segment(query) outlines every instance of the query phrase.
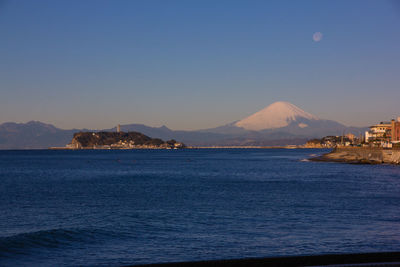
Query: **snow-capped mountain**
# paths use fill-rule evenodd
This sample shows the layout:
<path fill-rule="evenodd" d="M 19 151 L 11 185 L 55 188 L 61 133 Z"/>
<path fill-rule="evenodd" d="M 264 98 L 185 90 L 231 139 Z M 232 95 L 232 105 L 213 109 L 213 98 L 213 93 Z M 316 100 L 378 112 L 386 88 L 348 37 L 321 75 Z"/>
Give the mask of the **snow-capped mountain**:
<path fill-rule="evenodd" d="M 282 128 L 288 126 L 294 122 L 298 122 L 298 126 L 301 128 L 309 127 L 303 120 L 319 120 L 319 118 L 309 113 L 304 111 L 296 106 L 288 102 L 279 101 L 281 102 L 276 102 L 250 116 L 239 121 L 234 124 L 235 126 L 243 128 L 247 130 L 255 131 L 259 131 L 269 129 L 273 129 Z"/>
<path fill-rule="evenodd" d="M 150 127 L 145 125 L 133 124 L 121 125 L 122 131 L 135 131 L 140 132 L 153 138 L 160 138 L 165 140 L 174 139 L 187 145 L 262 145 L 271 145 L 301 144 L 312 138 L 321 138 L 328 135 L 340 135 L 344 133 L 351 133 L 358 135 L 366 130 L 366 128 L 361 128 L 349 127 L 331 120 L 325 120 L 306 112 L 292 104 L 287 102 L 276 102 L 246 118 L 216 128 L 194 131 L 180 131 L 172 130 L 166 127 Z M 63 146 L 71 141 L 73 134 L 82 130 L 77 129 L 67 130 L 62 130 L 51 125 L 38 122 L 29 122 L 25 124 L 11 123 L 0 124 L 0 149 L 16 149 L 39 148 L 47 148 L 51 146 Z M 116 131 L 115 127 L 104 131 Z M 89 131 L 84 129 L 81 131 Z"/>
<path fill-rule="evenodd" d="M 228 140 L 231 144 L 261 145 L 268 144 L 273 140 L 286 140 L 281 143 L 288 142 L 288 140 L 318 138 L 329 135 L 339 135 L 350 132 L 357 135 L 365 131 L 365 128 L 348 127 L 335 121 L 322 119 L 301 109 L 298 107 L 288 102 L 281 101 L 276 102 L 257 112 L 241 120 L 215 128 L 203 130 L 200 132 L 217 133 L 225 137 L 224 141 Z"/>
<path fill-rule="evenodd" d="M 322 119 L 305 111 L 290 103 L 281 101 L 274 103 L 246 118 L 221 126 L 214 128 L 195 131 L 177 131 L 171 130 L 165 127 L 156 128 L 133 124 L 129 125 L 121 125 L 122 131 L 139 131 L 153 138 L 169 139 L 174 138 L 188 145 L 271 145 L 300 144 L 311 138 L 321 138 L 328 135 L 339 135 L 350 132 L 357 135 L 365 131 L 365 128 L 360 128 L 348 127 L 335 121 Z"/>

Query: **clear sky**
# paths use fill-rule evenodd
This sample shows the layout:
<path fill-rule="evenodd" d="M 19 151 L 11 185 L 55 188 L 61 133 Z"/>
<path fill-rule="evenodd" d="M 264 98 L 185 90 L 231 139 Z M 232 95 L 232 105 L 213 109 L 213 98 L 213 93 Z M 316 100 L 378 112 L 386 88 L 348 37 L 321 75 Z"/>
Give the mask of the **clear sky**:
<path fill-rule="evenodd" d="M 73 0 L 63 1 L 22 0 L 0 1 L 0 123 L 9 121 L 22 122 L 37 120 L 54 124 L 61 128 L 110 128 L 117 124 L 142 123 L 152 126 L 165 125 L 173 129 L 198 129 L 215 127 L 241 119 L 276 101 L 288 101 L 317 116 L 338 121 L 347 125 L 363 126 L 400 116 L 400 1 L 361 0 L 301 1 L 257 1 L 213 0 L 190 1 L 154 0 L 130 1 Z"/>

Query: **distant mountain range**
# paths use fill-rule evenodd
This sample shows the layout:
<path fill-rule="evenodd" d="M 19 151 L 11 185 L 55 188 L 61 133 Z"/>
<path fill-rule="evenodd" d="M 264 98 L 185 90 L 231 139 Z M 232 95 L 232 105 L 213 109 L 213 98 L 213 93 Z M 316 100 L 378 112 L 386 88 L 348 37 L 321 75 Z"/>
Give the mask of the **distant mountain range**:
<path fill-rule="evenodd" d="M 309 138 L 319 138 L 329 135 L 339 135 L 350 132 L 356 135 L 362 134 L 368 128 L 348 127 L 332 120 L 324 120 L 304 111 L 292 104 L 287 102 L 276 102 L 246 118 L 215 128 L 192 131 L 177 131 L 169 129 L 165 126 L 159 127 L 151 127 L 140 124 L 135 124 L 121 125 L 121 131 L 134 131 L 139 132 L 154 138 L 160 138 L 164 140 L 174 139 L 188 145 L 203 146 L 220 145 L 218 146 L 239 145 L 276 145 L 299 144 L 305 143 Z M 64 146 L 71 142 L 74 133 L 81 131 L 94 131 L 86 129 L 79 129 L 65 130 L 57 128 L 55 126 L 37 121 L 31 121 L 27 123 L 15 123 L 11 122 L 0 124 L 0 149 L 39 149 L 57 146 Z M 116 131 L 115 127 L 101 131 Z"/>
<path fill-rule="evenodd" d="M 27 123 L 19 123 L 9 122 L 0 124 L 0 149 L 38 149 L 47 148 L 53 146 L 64 146 L 71 141 L 73 134 L 80 131 L 76 129 L 68 130 L 63 130 L 55 127 L 55 126 L 37 121 L 31 121 Z"/>

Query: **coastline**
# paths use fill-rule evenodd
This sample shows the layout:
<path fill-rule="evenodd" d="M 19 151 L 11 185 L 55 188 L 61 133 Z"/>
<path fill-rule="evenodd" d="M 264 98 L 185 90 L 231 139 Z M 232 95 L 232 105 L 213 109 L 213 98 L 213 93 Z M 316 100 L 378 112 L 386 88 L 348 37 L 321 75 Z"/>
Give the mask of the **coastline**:
<path fill-rule="evenodd" d="M 337 162 L 357 164 L 387 164 L 400 165 L 400 149 L 387 149 L 383 148 L 361 147 L 337 147 L 330 152 L 318 157 L 312 158 L 308 160 L 314 161 L 327 162 Z"/>
<path fill-rule="evenodd" d="M 180 149 L 328 149 L 324 147 L 307 147 L 303 145 L 287 145 L 285 146 L 187 146 L 183 148 L 177 148 Z M 110 148 L 106 148 L 98 147 L 100 148 L 86 147 L 79 148 L 67 147 L 50 147 L 47 149 L 54 150 L 124 150 L 147 149 L 157 149 L 155 150 L 164 149 L 168 150 L 171 149 L 175 149 L 175 148 L 153 147 L 145 147 L 123 148 L 118 148 L 114 147 Z"/>

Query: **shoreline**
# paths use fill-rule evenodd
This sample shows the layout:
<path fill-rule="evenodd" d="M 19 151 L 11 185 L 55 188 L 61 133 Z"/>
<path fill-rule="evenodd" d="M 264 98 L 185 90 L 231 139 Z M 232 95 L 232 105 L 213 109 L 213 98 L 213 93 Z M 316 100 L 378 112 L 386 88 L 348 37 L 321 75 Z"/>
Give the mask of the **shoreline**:
<path fill-rule="evenodd" d="M 330 152 L 318 157 L 308 159 L 312 161 L 323 162 L 334 162 L 356 164 L 385 164 L 400 165 L 400 149 L 371 148 L 367 147 L 337 147 Z"/>
<path fill-rule="evenodd" d="M 289 145 L 285 146 L 188 146 L 184 148 L 178 148 L 178 150 L 185 149 L 325 149 L 325 150 L 330 148 L 316 147 L 306 147 L 302 145 Z M 165 150 L 175 150 L 177 149 L 165 148 L 152 148 L 148 147 L 148 148 L 143 147 L 143 148 L 139 147 L 133 148 L 78 148 L 58 147 L 50 147 L 49 150 L 140 150 L 144 149 Z"/>

